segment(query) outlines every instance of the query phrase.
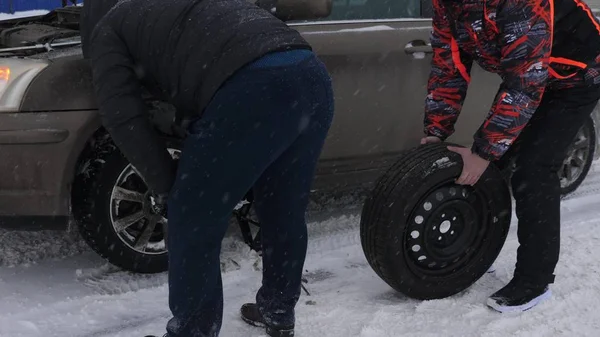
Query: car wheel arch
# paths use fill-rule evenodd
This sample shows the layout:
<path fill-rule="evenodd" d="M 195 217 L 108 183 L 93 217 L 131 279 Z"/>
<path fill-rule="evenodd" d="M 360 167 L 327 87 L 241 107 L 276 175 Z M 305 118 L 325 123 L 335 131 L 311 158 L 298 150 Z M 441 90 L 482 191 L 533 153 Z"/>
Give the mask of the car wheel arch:
<path fill-rule="evenodd" d="M 61 196 L 70 199 L 69 205 L 72 214 L 73 210 L 73 200 L 76 200 L 75 195 L 78 185 L 83 183 L 80 178 L 85 173 L 84 171 L 90 160 L 94 159 L 94 151 L 96 151 L 98 146 L 106 146 L 106 141 L 110 141 L 110 134 L 102 124 L 99 116 L 96 112 L 95 118 L 90 119 L 77 133 L 77 139 L 71 149 L 68 161 L 63 174 Z M 167 138 L 180 138 L 172 134 L 168 134 L 165 130 L 171 129 L 162 125 L 156 125 L 156 129 L 160 136 Z M 150 113 L 154 112 L 151 109 Z"/>

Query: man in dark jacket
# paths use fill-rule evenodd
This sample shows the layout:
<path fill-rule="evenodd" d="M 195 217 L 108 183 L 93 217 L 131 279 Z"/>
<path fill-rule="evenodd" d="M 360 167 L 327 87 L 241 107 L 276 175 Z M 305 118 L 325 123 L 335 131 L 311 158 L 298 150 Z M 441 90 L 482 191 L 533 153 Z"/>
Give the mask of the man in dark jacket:
<path fill-rule="evenodd" d="M 516 168 L 512 177 L 512 190 L 516 201 L 519 247 L 514 275 L 509 284 L 491 296 L 487 302 L 489 306 L 501 312 L 527 310 L 551 295 L 548 285 L 554 282 L 554 270 L 559 258 L 560 238 L 560 183 L 557 173 L 576 134 L 595 107 L 600 97 L 599 75 L 600 45 L 600 25 L 587 5 L 580 0 L 434 0 L 433 30 L 431 40 L 434 53 L 425 112 L 425 135 L 421 143 L 440 142 L 451 135 L 465 99 L 473 60 L 484 69 L 500 75 L 503 81 L 485 121 L 476 133 L 472 148 L 449 148 L 462 156 L 465 165 L 456 183 L 475 185 L 491 161 L 503 168 L 515 159 Z"/>
<path fill-rule="evenodd" d="M 295 320 L 294 309 L 300 295 L 301 278 L 307 245 L 307 231 L 304 217 L 315 168 L 333 116 L 333 98 L 331 80 L 323 64 L 316 58 L 307 42 L 294 30 L 268 12 L 244 0 L 168 0 L 123 0 L 112 6 L 105 4 L 94 7 L 94 1 L 86 1 L 87 48 L 92 63 L 93 77 L 103 123 L 120 149 L 146 180 L 158 204 L 168 195 L 169 305 L 174 317 L 167 323 L 167 335 L 171 337 L 193 337 L 218 336 L 222 324 L 223 296 L 219 257 L 222 240 L 233 209 L 249 190 L 253 188 L 257 215 L 261 221 L 263 252 L 263 281 L 254 303 L 243 305 L 241 315 L 246 322 L 266 327 L 269 336 L 293 336 Z M 181 119 L 191 120 L 176 175 L 164 142 L 150 123 L 141 95 L 142 85 L 174 105 Z M 111 7 L 107 14 L 100 11 Z"/>

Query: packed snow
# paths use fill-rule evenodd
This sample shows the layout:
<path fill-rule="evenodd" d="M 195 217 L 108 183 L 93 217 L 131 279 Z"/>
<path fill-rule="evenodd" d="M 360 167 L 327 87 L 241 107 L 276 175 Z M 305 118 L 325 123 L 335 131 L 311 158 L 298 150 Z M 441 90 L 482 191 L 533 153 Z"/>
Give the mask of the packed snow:
<path fill-rule="evenodd" d="M 297 337 L 333 337 L 358 336 L 362 337 L 429 336 L 521 336 L 526 337 L 549 336 L 597 336 L 600 329 L 597 310 L 600 299 L 600 264 L 597 257 L 600 253 L 600 167 L 596 164 L 583 186 L 562 202 L 562 250 L 552 299 L 525 313 L 519 314 L 499 314 L 487 308 L 484 303 L 487 296 L 510 280 L 518 246 L 515 221 L 504 248 L 496 263 L 496 272 L 485 276 L 463 293 L 443 300 L 419 301 L 406 298 L 391 290 L 369 267 L 361 249 L 359 237 L 360 204 L 341 205 L 337 210 L 326 209 L 311 218 L 309 252 L 306 264 L 306 286 L 310 295 L 303 293 L 297 308 Z M 121 271 L 107 264 L 84 246 L 75 235 L 69 234 L 25 233 L 0 232 L 0 254 L 4 266 L 0 267 L 0 337 L 68 336 L 79 337 L 140 337 L 150 334 L 162 335 L 170 314 L 168 307 L 167 277 L 165 273 L 157 275 L 137 275 Z M 222 265 L 224 271 L 225 307 L 222 337 L 265 336 L 263 330 L 248 326 L 238 318 L 238 309 L 244 303 L 252 300 L 260 282 L 260 259 L 234 238 L 227 238 L 224 243 Z"/>

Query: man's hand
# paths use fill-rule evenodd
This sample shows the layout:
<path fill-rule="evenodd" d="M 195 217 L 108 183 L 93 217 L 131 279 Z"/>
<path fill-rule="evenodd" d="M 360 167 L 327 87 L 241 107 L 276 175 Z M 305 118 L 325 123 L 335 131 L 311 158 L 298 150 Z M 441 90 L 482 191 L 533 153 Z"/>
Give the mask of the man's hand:
<path fill-rule="evenodd" d="M 489 161 L 480 157 L 472 152 L 469 148 L 455 147 L 449 146 L 447 150 L 460 154 L 462 158 L 463 162 L 463 168 L 462 172 L 460 176 L 456 181 L 457 184 L 466 185 L 470 185 L 472 186 L 476 184 L 489 165 Z"/>
<path fill-rule="evenodd" d="M 167 209 L 168 195 L 166 194 L 157 194 L 153 193 L 150 197 L 151 207 L 153 213 L 163 218 L 157 221 L 162 224 L 163 233 L 164 237 L 164 241 L 168 250 L 169 245 L 168 244 L 168 226 L 167 213 L 168 213 Z"/>
<path fill-rule="evenodd" d="M 423 137 L 421 140 L 421 145 L 433 143 L 441 143 L 441 139 L 435 136 L 426 136 L 428 137 Z"/>
<path fill-rule="evenodd" d="M 168 195 L 160 194 L 154 194 L 150 197 L 151 201 L 151 205 L 152 211 L 156 214 L 161 216 L 166 219 L 167 219 L 167 207 Z"/>

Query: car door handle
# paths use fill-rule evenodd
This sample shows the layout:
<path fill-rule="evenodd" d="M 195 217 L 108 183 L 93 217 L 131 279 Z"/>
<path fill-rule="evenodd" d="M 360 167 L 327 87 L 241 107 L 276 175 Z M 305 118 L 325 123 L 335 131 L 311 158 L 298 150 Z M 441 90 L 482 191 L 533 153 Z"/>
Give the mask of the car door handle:
<path fill-rule="evenodd" d="M 406 45 L 404 49 L 407 54 L 413 54 L 414 57 L 416 53 L 423 54 L 429 54 L 433 53 L 433 50 L 431 44 L 422 40 L 414 40 L 406 44 Z"/>

